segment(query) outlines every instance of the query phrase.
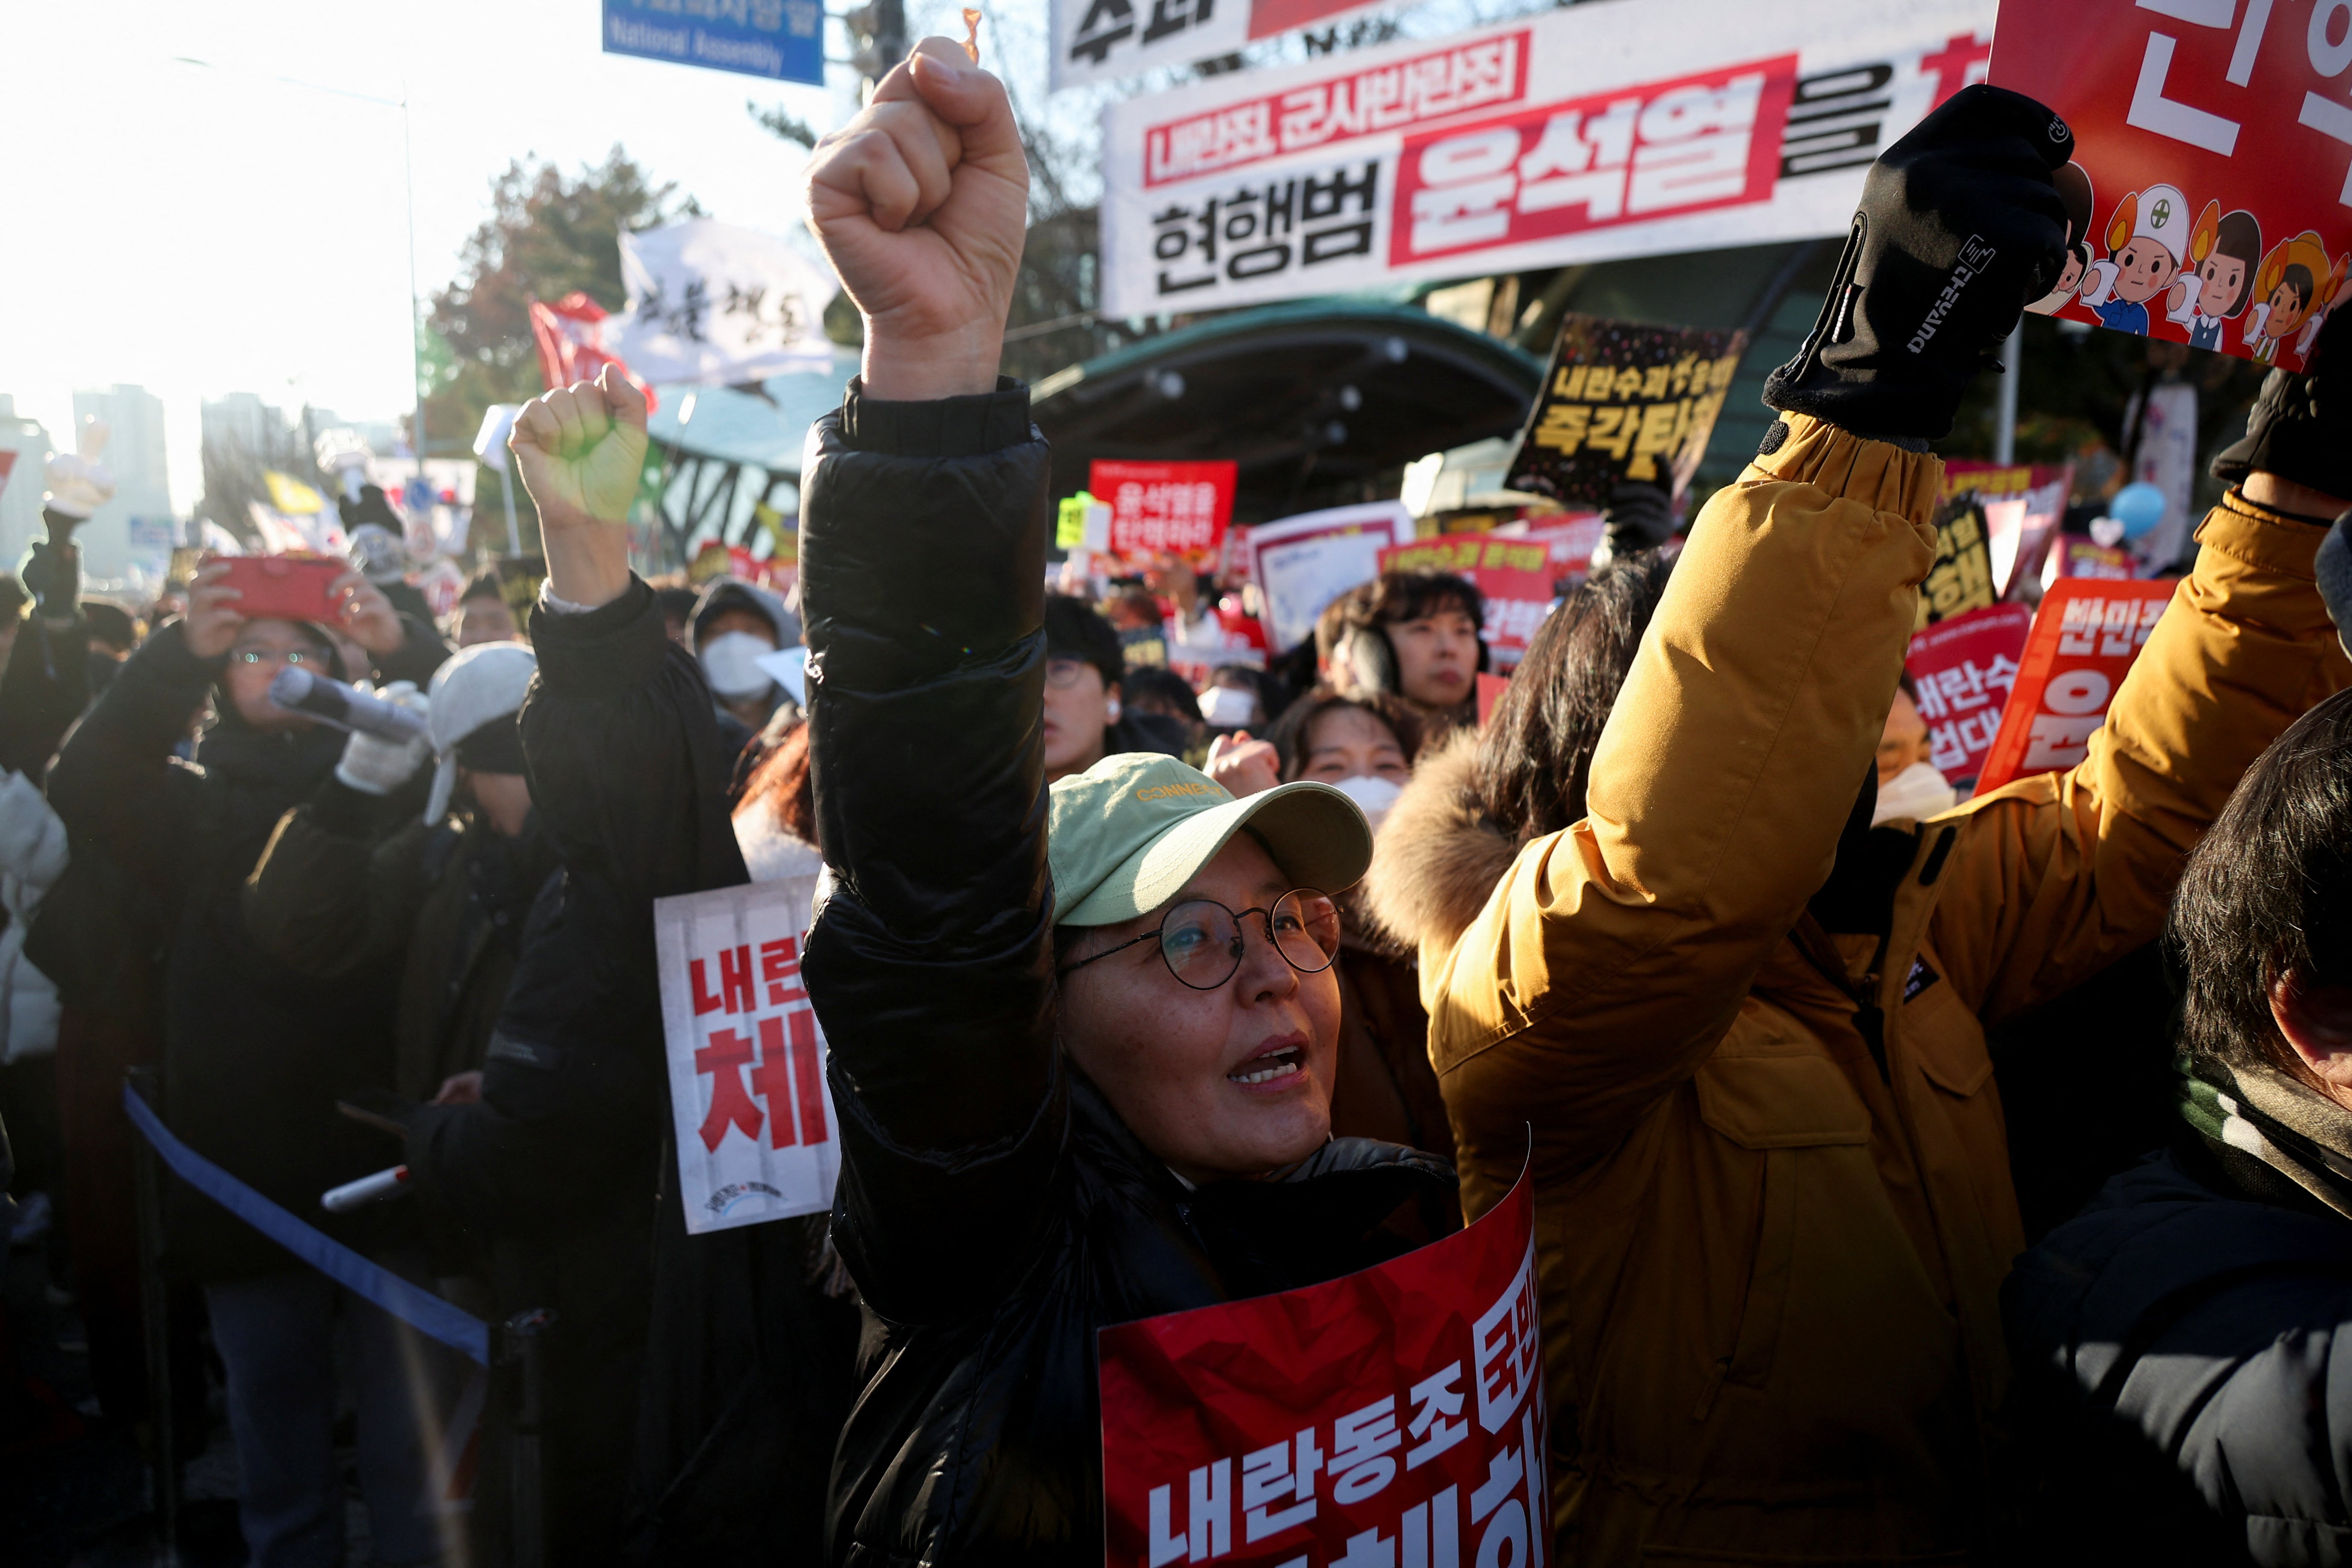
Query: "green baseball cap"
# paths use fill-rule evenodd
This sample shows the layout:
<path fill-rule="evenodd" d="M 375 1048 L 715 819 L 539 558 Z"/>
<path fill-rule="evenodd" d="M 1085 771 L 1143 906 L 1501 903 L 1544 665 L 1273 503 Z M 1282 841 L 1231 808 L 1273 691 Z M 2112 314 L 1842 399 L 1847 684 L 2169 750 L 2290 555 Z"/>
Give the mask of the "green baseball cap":
<path fill-rule="evenodd" d="M 1302 780 L 1239 800 L 1202 773 L 1173 758 L 1153 753 L 1121 753 L 1104 758 L 1085 773 L 1063 778 L 1051 787 L 1047 854 L 1055 889 L 1055 924 L 1097 927 L 1124 921 L 1164 905 L 1245 826 L 1260 838 L 1281 871 L 1297 886 L 1334 894 L 1358 882 L 1370 864 L 1372 831 L 1356 802 L 1332 786 Z"/>

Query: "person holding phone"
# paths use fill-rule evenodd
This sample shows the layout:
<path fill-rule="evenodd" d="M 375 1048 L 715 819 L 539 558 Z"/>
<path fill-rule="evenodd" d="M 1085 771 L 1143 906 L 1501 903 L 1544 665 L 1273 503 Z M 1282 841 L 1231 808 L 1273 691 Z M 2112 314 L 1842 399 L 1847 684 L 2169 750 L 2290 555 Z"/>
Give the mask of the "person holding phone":
<path fill-rule="evenodd" d="M 392 1081 L 394 970 L 387 963 L 330 980 L 309 977 L 271 958 L 254 942 L 241 907 L 242 888 L 281 816 L 314 794 L 344 758 L 345 736 L 269 701 L 268 684 L 281 668 L 302 666 L 341 678 L 426 680 L 446 652 L 428 630 L 404 620 L 356 571 L 332 579 L 327 623 L 247 616 L 226 562 L 212 562 L 194 576 L 188 615 L 135 652 L 57 758 L 48 797 L 71 836 L 71 855 L 119 867 L 162 936 L 163 1115 L 185 1142 L 268 1198 L 395 1267 L 404 1244 L 399 1206 L 320 1216 L 319 1194 L 383 1165 L 383 1139 L 336 1113 L 339 1094 Z M 445 1405 L 443 1389 L 412 1387 L 409 1369 L 446 1369 L 441 1356 L 190 1188 L 168 1185 L 164 1247 L 173 1266 L 203 1285 L 226 1374 L 240 1475 L 240 1522 L 256 1565 L 341 1562 L 343 1498 L 331 1436 L 336 1410 L 335 1317 L 348 1318 L 357 1344 L 360 1469 L 379 1562 L 428 1561 L 445 1552 L 425 1478 L 436 1441 L 421 1414 Z M 208 699 L 212 709 L 189 766 L 173 752 Z M 334 648 L 340 631 L 373 667 L 349 669 Z M 73 940 L 100 945 L 110 933 L 88 928 Z"/>

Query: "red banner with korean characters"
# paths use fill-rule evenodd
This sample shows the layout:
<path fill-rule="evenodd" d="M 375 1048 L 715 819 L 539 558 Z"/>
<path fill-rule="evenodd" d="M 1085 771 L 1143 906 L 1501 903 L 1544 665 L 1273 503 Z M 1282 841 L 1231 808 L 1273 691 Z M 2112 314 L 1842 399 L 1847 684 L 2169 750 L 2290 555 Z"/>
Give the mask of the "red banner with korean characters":
<path fill-rule="evenodd" d="M 1396 213 L 1389 234 L 1392 265 L 1469 252 L 1769 199 L 1779 173 L 1780 142 L 1797 74 L 1798 56 L 1784 54 L 1696 75 L 1641 84 L 1528 110 L 1498 122 L 1406 136 L 1399 163 Z"/>
<path fill-rule="evenodd" d="M 1951 784 L 1961 784 L 1979 776 L 1998 731 L 2004 702 L 2012 688 L 2033 616 L 2023 605 L 2001 604 L 1976 609 L 1935 624 L 1912 637 L 1905 664 L 1916 691 L 1916 707 L 1928 727 L 1932 765 Z"/>
<path fill-rule="evenodd" d="M 825 1042 L 800 977 L 801 942 L 810 917 L 815 877 L 812 874 L 655 900 L 656 943 L 673 1120 L 687 1230 L 697 1234 L 830 1209 L 839 1163 L 836 1124 L 824 1078 Z"/>
<path fill-rule="evenodd" d="M 2176 581 L 2121 582 L 2061 578 L 2052 585 L 2040 605 L 1992 746 L 1975 791 L 1979 796 L 2024 775 L 2072 768 L 2084 759 L 2090 736 L 2100 727 L 2116 691 L 2172 597 Z"/>
<path fill-rule="evenodd" d="M 1499 1205 L 1463 1231 L 1390 1262 L 1322 1285 L 1106 1328 L 1099 1332 L 1107 1568 L 1153 1568 L 1207 1562 L 1263 1568 L 1543 1568 L 1549 1558 L 1546 1413 L 1529 1189 L 1524 1176 Z"/>
<path fill-rule="evenodd" d="M 1230 523 L 1237 480 L 1237 464 L 1231 460 L 1176 461 L 1096 460 L 1090 464 L 1087 491 L 1110 507 L 1109 548 L 1113 554 L 1139 560 L 1171 552 L 1199 564 L 1215 559 L 1222 551 Z"/>
<path fill-rule="evenodd" d="M 2074 215 L 2073 251 L 2059 287 L 2032 310 L 2300 370 L 2352 261 L 2352 7 L 2337 0 L 2283 5 L 2265 0 L 2002 0 L 1990 79 L 2050 104 L 2074 132 L 2078 152 L 2060 183 Z"/>
<path fill-rule="evenodd" d="M 1482 636 L 1496 665 L 1515 665 L 1524 654 L 1528 641 L 1552 608 L 1554 595 L 1549 547 L 1546 542 L 1486 533 L 1441 536 L 1380 552 L 1380 572 L 1427 572 L 1456 575 L 1472 583 L 1482 597 L 1484 616 Z"/>

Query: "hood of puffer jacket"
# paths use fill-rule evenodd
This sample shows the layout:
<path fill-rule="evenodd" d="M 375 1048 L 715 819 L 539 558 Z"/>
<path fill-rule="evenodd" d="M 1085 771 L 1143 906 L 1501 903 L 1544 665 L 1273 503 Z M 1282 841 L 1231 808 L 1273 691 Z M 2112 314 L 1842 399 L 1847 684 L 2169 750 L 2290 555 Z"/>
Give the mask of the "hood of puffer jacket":
<path fill-rule="evenodd" d="M 1515 839 L 1483 812 L 1475 786 L 1478 731 L 1465 728 L 1418 759 L 1412 776 L 1376 834 L 1373 858 L 1361 889 L 1361 909 L 1380 932 L 1414 952 L 1431 944 L 1448 949 L 1475 918 L 1518 852 Z"/>

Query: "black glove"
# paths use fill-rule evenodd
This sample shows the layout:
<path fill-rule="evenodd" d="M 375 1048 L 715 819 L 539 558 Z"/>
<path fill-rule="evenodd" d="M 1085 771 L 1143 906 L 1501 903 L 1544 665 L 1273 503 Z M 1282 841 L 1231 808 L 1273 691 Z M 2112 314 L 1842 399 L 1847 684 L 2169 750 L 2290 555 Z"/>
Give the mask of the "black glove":
<path fill-rule="evenodd" d="M 32 542 L 17 574 L 25 588 L 33 595 L 37 614 L 45 620 L 67 624 L 79 613 L 79 581 L 78 550 L 69 543 L 70 532 L 52 526 L 50 539 Z"/>
<path fill-rule="evenodd" d="M 2352 500 L 2352 326 L 2346 326 L 2347 310 L 2331 309 L 2301 374 L 2275 368 L 2266 376 L 2248 420 L 2247 435 L 2215 457 L 2210 468 L 2214 477 L 2234 485 L 2254 471 L 2266 471 L 2331 496 Z M 2333 357 L 2333 374 L 2323 383 L 2323 368 Z"/>
<path fill-rule="evenodd" d="M 1981 84 L 1963 89 L 1882 154 L 1868 171 L 1863 198 L 1820 317 L 1798 355 L 1769 377 L 1763 401 L 1774 409 L 1813 416 L 1860 434 L 1932 440 L 1947 435 L 1967 384 L 1993 357 L 2020 320 L 2024 303 L 2050 291 L 2062 271 L 2067 231 L 2066 207 L 2052 177 L 2073 155 L 2074 134 L 2052 110 L 2021 94 Z"/>
<path fill-rule="evenodd" d="M 2338 516 L 2316 552 L 2315 566 L 2317 588 L 2348 656 L 2352 654 L 2352 534 L 2347 534 L 2347 524 L 2352 524 L 2352 509 Z"/>
<path fill-rule="evenodd" d="M 1635 481 L 1618 484 L 1612 489 L 1610 503 L 1601 514 L 1605 538 L 1613 560 L 1662 544 L 1675 532 L 1676 523 L 1666 490 L 1660 486 Z"/>

